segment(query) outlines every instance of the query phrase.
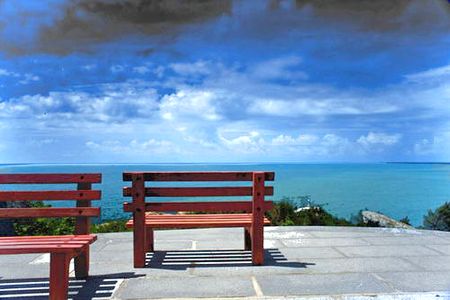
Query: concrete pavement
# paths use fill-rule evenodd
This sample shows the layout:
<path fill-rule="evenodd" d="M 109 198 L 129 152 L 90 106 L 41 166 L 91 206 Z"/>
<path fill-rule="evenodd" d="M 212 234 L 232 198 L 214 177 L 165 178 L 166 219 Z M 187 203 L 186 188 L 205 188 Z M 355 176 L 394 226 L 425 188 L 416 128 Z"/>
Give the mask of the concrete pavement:
<path fill-rule="evenodd" d="M 134 270 L 132 262 L 132 236 L 131 232 L 100 234 L 97 242 L 92 245 L 90 278 L 86 281 L 70 281 L 70 292 L 72 299 L 129 299 L 246 297 L 251 298 L 366 299 L 450 299 L 450 233 L 431 231 L 378 228 L 334 227 L 265 227 L 266 265 L 257 267 L 252 266 L 250 252 L 243 250 L 243 229 L 235 228 L 155 231 L 155 253 L 148 253 L 148 268 Z M 45 299 L 48 292 L 48 255 L 1 255 L 0 260 L 0 298 L 15 299 Z"/>

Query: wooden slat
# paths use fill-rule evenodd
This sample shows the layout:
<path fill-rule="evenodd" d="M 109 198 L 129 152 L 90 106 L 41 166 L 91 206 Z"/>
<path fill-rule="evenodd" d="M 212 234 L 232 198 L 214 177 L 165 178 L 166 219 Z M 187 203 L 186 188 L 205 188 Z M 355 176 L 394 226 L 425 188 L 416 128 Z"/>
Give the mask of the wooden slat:
<path fill-rule="evenodd" d="M 15 241 L 13 242 L 31 241 L 29 242 L 36 241 L 67 241 L 71 240 L 78 241 L 88 241 L 92 240 L 93 241 L 97 239 L 96 235 L 92 234 L 88 234 L 90 235 L 71 235 L 49 236 L 12 236 L 0 237 L 0 243 Z"/>
<path fill-rule="evenodd" d="M 72 183 L 101 183 L 102 177 L 101 173 L 67 173 L 63 174 L 45 173 L 38 174 L 32 173 L 24 173 L 22 174 L 0 174 L 0 184 L 49 184 Z"/>
<path fill-rule="evenodd" d="M 143 175 L 145 181 L 252 181 L 252 172 L 241 172 L 243 171 L 235 172 L 224 171 L 222 172 L 123 172 L 123 181 L 132 181 L 132 175 L 138 173 Z M 265 172 L 265 181 L 273 181 L 275 177 L 275 172 Z"/>
<path fill-rule="evenodd" d="M 100 208 L 94 207 L 81 207 L 79 208 L 12 208 L 4 209 L 0 210 L 0 218 L 24 218 L 47 217 L 72 217 L 85 216 L 94 217 L 100 215 Z"/>
<path fill-rule="evenodd" d="M 208 214 L 210 215 L 203 214 L 198 215 L 168 215 L 170 216 L 164 215 L 149 216 L 145 219 L 147 219 L 159 222 L 167 222 L 165 221 L 171 222 L 174 220 L 182 220 L 188 222 L 192 222 L 212 220 L 234 221 L 235 220 L 250 220 L 249 216 L 245 216 L 234 214 L 232 215 L 234 216 L 219 214 Z"/>
<path fill-rule="evenodd" d="M 203 197 L 226 196 L 252 196 L 252 187 L 152 187 L 150 188 L 145 188 L 145 196 L 150 197 Z M 123 196 L 132 196 L 132 187 L 125 187 L 123 191 Z M 273 187 L 267 186 L 265 189 L 265 195 L 273 195 Z"/>
<path fill-rule="evenodd" d="M 26 236 L 4 237 L 0 237 L 0 254 L 19 254 L 30 253 L 69 252 L 77 250 L 86 249 L 88 245 L 94 242 L 98 238 L 94 235 L 70 235 L 66 236 Z"/>
<path fill-rule="evenodd" d="M 33 201 L 37 200 L 41 201 L 46 200 L 97 200 L 101 199 L 101 191 L 95 190 L 78 190 L 76 191 L 0 191 L 0 201 Z"/>
<path fill-rule="evenodd" d="M 80 240 L 72 240 L 60 241 L 56 242 L 51 240 L 45 241 L 37 240 L 39 241 L 15 241 L 14 244 L 15 246 L 38 245 L 82 245 L 89 244 L 89 240 L 84 241 Z M 13 244 L 10 242 L 6 243 L 2 242 L 0 242 L 0 248 L 4 246 L 10 246 Z"/>
<path fill-rule="evenodd" d="M 28 245 L 26 246 L 20 246 L 0 247 L 0 255 L 5 254 L 18 254 L 39 253 L 65 253 L 72 252 L 75 250 L 79 250 L 84 248 L 88 245 Z"/>
<path fill-rule="evenodd" d="M 148 211 L 160 212 L 177 211 L 202 212 L 209 212 L 232 211 L 238 211 L 251 212 L 252 208 L 252 201 L 233 201 L 225 202 L 164 202 L 160 203 L 156 202 L 148 203 L 145 204 L 145 210 Z M 134 208 L 133 203 L 124 203 L 124 212 L 133 212 Z M 265 201 L 264 206 L 265 211 L 272 209 L 273 205 L 273 201 Z"/>
<path fill-rule="evenodd" d="M 166 220 L 170 221 L 173 220 L 183 220 L 187 221 L 196 220 L 194 221 L 203 220 L 215 219 L 220 220 L 251 220 L 253 215 L 246 213 L 240 214 L 178 214 L 174 215 L 168 214 L 163 214 L 159 215 L 149 214 L 146 215 L 146 220 L 164 221 Z"/>
<path fill-rule="evenodd" d="M 201 227 L 199 228 L 218 227 L 241 227 L 250 226 L 252 222 L 252 214 L 201 214 L 199 215 L 147 215 L 146 218 L 145 223 L 147 227 L 160 228 L 194 228 Z M 125 225 L 129 228 L 133 228 L 133 221 L 131 220 Z M 264 224 L 269 226 L 270 221 L 266 218 L 264 218 Z"/>

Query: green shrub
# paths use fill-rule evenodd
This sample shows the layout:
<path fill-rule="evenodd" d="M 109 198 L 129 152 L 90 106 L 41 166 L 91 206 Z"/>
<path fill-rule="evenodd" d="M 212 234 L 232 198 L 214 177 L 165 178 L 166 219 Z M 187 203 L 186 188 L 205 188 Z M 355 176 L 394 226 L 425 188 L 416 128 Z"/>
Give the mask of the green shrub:
<path fill-rule="evenodd" d="M 313 204 L 311 201 L 310 196 L 301 196 L 299 197 L 284 197 L 279 201 L 274 203 L 273 209 L 267 213 L 267 217 L 271 220 L 272 225 L 279 226 L 295 225 L 310 226 L 351 226 L 352 224 L 345 219 L 336 217 L 327 212 L 321 205 Z"/>
<path fill-rule="evenodd" d="M 450 203 L 446 202 L 442 206 L 438 207 L 435 211 L 429 210 L 428 211 L 427 215 L 424 216 L 423 225 L 425 229 L 437 230 L 446 231 L 450 231 Z"/>
<path fill-rule="evenodd" d="M 109 220 L 99 224 L 93 224 L 91 228 L 92 233 L 101 233 L 116 232 L 133 231 L 125 226 L 128 220 L 126 219 L 122 219 L 120 220 Z"/>
<path fill-rule="evenodd" d="M 297 206 L 291 198 L 284 198 L 278 202 L 274 202 L 274 206 L 271 210 L 267 212 L 267 216 L 271 221 L 272 225 L 282 226 L 287 225 L 296 225 L 297 218 L 296 213 Z"/>
<path fill-rule="evenodd" d="M 412 226 L 410 222 L 410 220 L 408 216 L 405 216 L 405 217 L 399 220 L 399 222 L 401 222 L 408 225 Z"/>
<path fill-rule="evenodd" d="M 75 225 L 75 218 L 26 218 L 16 219 L 14 223 L 14 230 L 17 235 L 27 235 L 31 236 L 36 235 L 62 235 L 73 234 Z M 46 205 L 41 201 L 35 201 L 27 203 L 29 207 L 41 208 L 44 207 L 51 207 L 50 205 Z"/>

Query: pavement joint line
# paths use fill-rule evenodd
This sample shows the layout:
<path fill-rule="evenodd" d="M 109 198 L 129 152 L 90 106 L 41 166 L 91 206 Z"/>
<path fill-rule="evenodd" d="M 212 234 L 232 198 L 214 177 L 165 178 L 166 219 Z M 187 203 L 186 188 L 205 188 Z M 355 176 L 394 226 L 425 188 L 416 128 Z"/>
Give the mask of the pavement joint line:
<path fill-rule="evenodd" d="M 377 274 L 372 272 L 368 274 L 371 276 L 372 276 L 378 280 L 382 282 L 391 288 L 396 292 L 402 292 L 402 291 L 398 289 L 390 282 L 384 278 Z"/>
<path fill-rule="evenodd" d="M 333 247 L 329 247 L 345 257 L 350 258 L 355 257 L 353 256 L 349 256 L 347 255 L 343 252 L 336 246 L 331 246 Z"/>
<path fill-rule="evenodd" d="M 28 263 L 32 265 L 37 264 L 46 264 L 50 263 L 50 253 L 45 253 L 41 255 L 40 255 L 34 259 L 30 262 Z"/>
<path fill-rule="evenodd" d="M 278 296 L 264 296 L 260 297 L 254 296 L 248 296 L 238 297 L 234 296 L 226 297 L 202 297 L 201 300 L 218 300 L 222 299 L 227 300 L 257 300 L 261 299 L 270 300 L 278 300 L 282 299 L 287 300 L 349 300 L 371 300 L 375 299 L 392 300 L 401 300 L 442 299 L 450 299 L 450 295 L 449 291 L 436 291 L 434 292 L 411 292 L 377 293 L 368 293 L 336 294 L 322 294 L 300 295 Z M 158 298 L 138 299 L 145 300 L 198 300 L 199 298 L 186 297 L 180 298 L 169 297 L 167 298 Z M 119 298 L 111 298 L 115 300 Z"/>
<path fill-rule="evenodd" d="M 409 257 L 398 257 L 398 259 L 402 260 L 408 263 L 417 268 L 421 271 L 425 271 L 429 270 L 424 267 L 418 264 L 417 264 L 413 261 L 409 259 L 407 258 Z"/>
<path fill-rule="evenodd" d="M 96 249 L 94 250 L 95 249 L 91 249 L 91 251 L 98 251 L 97 252 L 101 251 L 110 244 L 113 243 L 113 240 L 110 239 L 105 242 L 101 242 L 98 244 L 104 244 L 100 246 L 96 246 Z"/>
<path fill-rule="evenodd" d="M 393 246 L 403 247 L 404 246 L 414 246 L 414 247 L 418 246 L 422 246 L 423 245 L 413 244 L 381 244 L 379 245 L 337 245 L 333 246 L 327 245 L 323 246 L 319 245 L 315 246 L 306 245 L 292 246 L 286 246 L 281 248 L 281 249 L 286 248 L 292 249 L 293 248 L 328 248 L 333 247 L 346 248 L 361 247 L 365 247 L 370 246 L 374 247 Z M 446 253 L 442 255 L 449 256 L 449 255 L 450 254 Z"/>
<path fill-rule="evenodd" d="M 111 299 L 113 299 L 115 293 L 119 290 L 120 286 L 124 284 L 125 280 L 123 279 L 118 279 L 116 284 L 115 284 L 114 288 L 111 292 Z"/>
<path fill-rule="evenodd" d="M 263 297 L 264 295 L 262 291 L 261 287 L 258 282 L 255 276 L 251 276 L 251 279 L 253 287 L 254 288 L 256 297 Z"/>
<path fill-rule="evenodd" d="M 342 272 L 334 272 L 318 273 L 300 272 L 280 273 L 276 273 L 276 276 L 281 276 L 302 275 L 314 276 L 333 275 L 357 274 L 369 274 L 369 272 L 352 272 L 344 271 Z M 402 270 L 394 271 L 376 271 L 377 274 L 388 274 L 397 273 L 406 274 L 410 273 L 411 274 L 418 273 L 422 274 L 423 273 L 441 273 L 448 274 L 448 271 L 417 271 L 419 270 L 411 271 L 400 271 Z M 206 278 L 210 278 L 213 276 L 209 274 L 200 274 L 196 273 L 194 275 L 197 277 Z M 248 278 L 248 274 L 233 274 L 233 277 L 238 278 Z M 158 275 L 158 278 L 163 279 L 170 278 L 174 277 L 171 275 Z M 155 274 L 146 273 L 144 278 L 154 278 Z M 270 276 L 266 274 L 262 274 L 262 275 Z"/>
<path fill-rule="evenodd" d="M 424 245 L 422 246 L 437 253 L 440 255 L 448 256 L 450 254 L 443 251 L 441 251 L 437 249 L 429 247 L 429 245 Z M 442 244 L 433 244 L 433 246 L 442 246 Z"/>
<path fill-rule="evenodd" d="M 283 247 L 284 248 L 297 248 L 295 247 L 289 247 L 285 244 L 283 240 L 278 241 L 280 242 L 280 243 Z"/>
<path fill-rule="evenodd" d="M 372 246 L 373 245 L 370 241 L 366 240 L 363 236 L 362 238 L 358 238 L 361 240 L 365 242 L 366 243 L 368 243 L 364 246 Z"/>

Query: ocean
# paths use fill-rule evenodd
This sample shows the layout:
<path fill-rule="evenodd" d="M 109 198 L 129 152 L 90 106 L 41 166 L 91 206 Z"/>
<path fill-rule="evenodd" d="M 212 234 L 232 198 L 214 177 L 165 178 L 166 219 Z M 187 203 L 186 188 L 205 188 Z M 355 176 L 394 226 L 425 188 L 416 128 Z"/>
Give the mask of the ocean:
<path fill-rule="evenodd" d="M 450 199 L 450 164 L 418 164 L 396 163 L 358 164 L 276 164 L 118 164 L 72 165 L 46 165 L 42 164 L 0 165 L 0 173 L 64 173 L 99 172 L 103 174 L 103 183 L 95 186 L 102 190 L 102 201 L 96 201 L 96 205 L 102 208 L 102 220 L 124 218 L 130 216 L 122 211 L 122 203 L 128 199 L 122 198 L 122 187 L 129 184 L 122 181 L 122 172 L 127 171 L 228 171 L 258 170 L 273 171 L 277 174 L 274 184 L 276 194 L 268 199 L 278 200 L 285 197 L 310 196 L 313 203 L 321 204 L 329 211 L 336 216 L 348 218 L 356 214 L 362 209 L 367 209 L 383 213 L 395 219 L 399 219 L 408 216 L 414 226 L 422 225 L 423 217 L 429 209 L 434 209 Z M 24 188 L 16 185 L 11 186 L 3 185 L 0 189 L 13 189 Z M 53 201 L 56 206 L 61 203 Z"/>

